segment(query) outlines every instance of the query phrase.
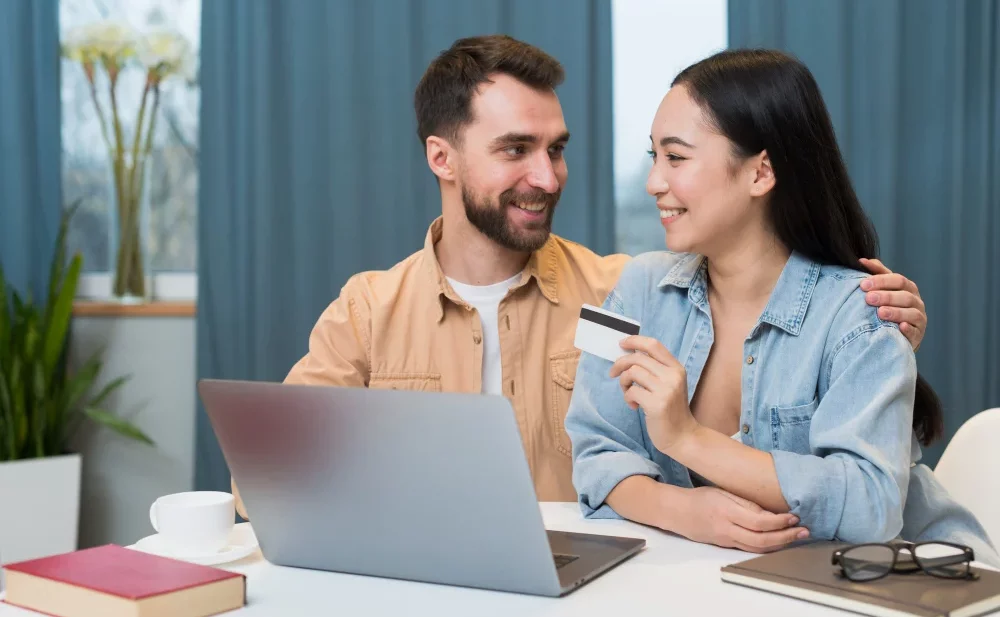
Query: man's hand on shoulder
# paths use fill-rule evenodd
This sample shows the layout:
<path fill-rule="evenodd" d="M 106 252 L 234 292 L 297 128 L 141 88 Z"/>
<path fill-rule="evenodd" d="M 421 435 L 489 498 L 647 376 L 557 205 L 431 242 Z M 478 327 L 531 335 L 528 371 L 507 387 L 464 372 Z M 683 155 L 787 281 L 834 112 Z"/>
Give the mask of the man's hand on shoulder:
<path fill-rule="evenodd" d="M 878 259 L 860 259 L 860 263 L 873 275 L 861 282 L 861 289 L 866 292 L 866 301 L 869 305 L 878 307 L 878 315 L 882 319 L 899 324 L 900 330 L 910 342 L 915 352 L 919 348 L 926 331 L 928 323 L 925 306 L 916 284 L 901 274 L 893 272 Z"/>

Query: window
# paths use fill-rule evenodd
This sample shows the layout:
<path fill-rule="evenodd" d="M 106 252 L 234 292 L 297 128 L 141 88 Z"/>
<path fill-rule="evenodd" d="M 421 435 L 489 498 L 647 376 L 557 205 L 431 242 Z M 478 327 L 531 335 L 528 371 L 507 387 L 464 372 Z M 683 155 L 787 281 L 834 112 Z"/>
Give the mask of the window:
<path fill-rule="evenodd" d="M 645 192 L 645 184 L 651 161 L 648 156 L 650 125 L 656 110 L 676 74 L 689 65 L 727 47 L 727 0 L 656 0 L 612 0 L 613 38 L 614 173 L 616 214 L 616 251 L 632 255 L 665 248 L 663 228 L 659 225 L 654 200 Z"/>
<path fill-rule="evenodd" d="M 199 89 L 193 75 L 186 79 L 177 77 L 163 80 L 147 172 L 146 188 L 149 202 L 148 269 L 156 276 L 153 285 L 155 295 L 193 298 L 195 288 L 198 163 L 198 121 Z M 101 296 L 104 286 L 109 290 L 115 252 L 112 248 L 112 167 L 87 77 L 80 63 L 63 57 L 61 68 L 63 201 L 68 205 L 81 200 L 69 232 L 69 250 L 82 252 L 85 276 L 81 281 L 81 295 Z M 125 24 L 141 34 L 163 29 L 179 32 L 191 46 L 191 53 L 197 58 L 200 41 L 201 0 L 59 0 L 60 35 L 65 43 L 68 33 L 81 26 L 108 19 Z M 127 143 L 131 144 L 146 74 L 135 66 L 121 73 L 116 90 L 120 119 Z M 103 69 L 95 71 L 95 88 L 106 117 L 111 119 L 108 79 Z"/>

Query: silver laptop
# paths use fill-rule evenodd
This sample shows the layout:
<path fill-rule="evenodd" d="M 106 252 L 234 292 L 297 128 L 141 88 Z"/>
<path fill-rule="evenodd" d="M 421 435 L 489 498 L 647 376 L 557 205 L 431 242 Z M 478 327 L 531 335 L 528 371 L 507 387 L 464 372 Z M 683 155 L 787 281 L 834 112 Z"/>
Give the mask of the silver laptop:
<path fill-rule="evenodd" d="M 645 539 L 550 531 L 545 530 L 512 407 L 503 396 L 315 386 L 205 379 L 198 383 L 200 396 L 253 525 L 263 555 L 271 564 L 548 596 L 562 596 L 639 552 L 645 546 Z"/>

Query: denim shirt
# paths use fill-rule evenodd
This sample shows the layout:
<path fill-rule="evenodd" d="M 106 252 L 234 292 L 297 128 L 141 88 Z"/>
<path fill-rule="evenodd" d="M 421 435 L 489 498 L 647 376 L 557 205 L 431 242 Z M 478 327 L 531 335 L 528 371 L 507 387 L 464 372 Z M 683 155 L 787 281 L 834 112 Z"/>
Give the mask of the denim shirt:
<path fill-rule="evenodd" d="M 741 383 L 740 432 L 733 438 L 771 454 L 783 497 L 813 538 L 860 542 L 930 539 L 956 541 L 972 546 L 981 561 L 1000 563 L 986 534 L 972 514 L 951 499 L 926 466 L 916 464 L 922 454 L 911 425 L 917 370 L 913 348 L 894 323 L 881 320 L 858 286 L 866 274 L 846 268 L 819 264 L 793 251 L 783 270 L 764 310 L 744 342 Z M 681 487 L 693 487 L 697 480 L 687 468 L 657 450 L 648 435 L 644 414 L 627 407 L 617 380 L 609 377 L 611 362 L 585 352 L 581 355 L 565 426 L 572 443 L 573 481 L 585 517 L 618 518 L 604 500 L 614 487 L 629 475 L 641 474 Z M 707 262 L 699 255 L 664 252 L 641 254 L 628 264 L 602 307 L 641 322 L 640 334 L 658 339 L 685 368 L 690 403 L 715 338 L 707 293 Z"/>

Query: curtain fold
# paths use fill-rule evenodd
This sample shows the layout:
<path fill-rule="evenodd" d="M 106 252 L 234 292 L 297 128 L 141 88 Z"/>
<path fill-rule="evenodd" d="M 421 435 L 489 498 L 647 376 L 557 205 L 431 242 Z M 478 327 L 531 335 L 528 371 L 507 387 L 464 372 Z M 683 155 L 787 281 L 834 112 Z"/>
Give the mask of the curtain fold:
<path fill-rule="evenodd" d="M 9 284 L 23 295 L 29 290 L 37 300 L 43 300 L 47 289 L 48 273 L 61 210 L 61 160 L 59 62 L 58 0 L 5 0 L 0 3 L 0 261 Z"/>
<path fill-rule="evenodd" d="M 898 0 L 807 3 L 791 0 L 729 0 L 730 47 L 768 47 L 786 50 L 803 60 L 815 74 L 831 112 L 856 190 L 879 232 L 884 263 L 917 282 L 931 323 L 917 356 L 919 366 L 946 406 L 946 438 L 925 451 L 925 461 L 933 467 L 947 442 L 961 424 L 977 412 L 1000 405 L 1000 141 L 1000 3 L 995 0 L 936 1 L 932 0 Z"/>
<path fill-rule="evenodd" d="M 440 196 L 418 140 L 412 102 L 414 89 L 429 61 L 459 37 L 502 32 L 538 45 L 564 63 L 568 78 L 558 91 L 572 139 L 566 154 L 571 175 L 554 223 L 554 231 L 604 254 L 614 250 L 611 88 L 610 4 L 602 0 L 397 0 L 301 2 L 282 0 L 215 0 L 203 3 L 202 26 L 199 228 L 198 376 L 279 381 L 306 350 L 310 328 L 350 275 L 363 270 L 387 268 L 422 247 L 427 226 L 440 212 Z M 228 490 L 229 474 L 209 422 L 198 402 L 196 487 Z"/>

